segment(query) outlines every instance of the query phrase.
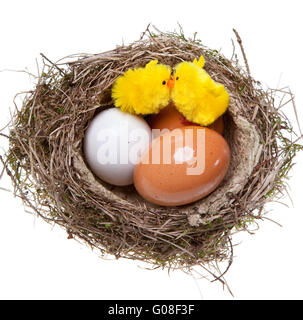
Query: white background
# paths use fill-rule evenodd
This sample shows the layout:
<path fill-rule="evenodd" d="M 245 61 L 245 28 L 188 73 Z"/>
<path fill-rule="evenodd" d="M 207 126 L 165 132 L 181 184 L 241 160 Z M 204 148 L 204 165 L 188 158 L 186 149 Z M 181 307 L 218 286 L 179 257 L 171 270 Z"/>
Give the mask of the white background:
<path fill-rule="evenodd" d="M 295 94 L 299 117 L 303 121 L 302 58 L 302 38 L 301 33 L 303 29 L 301 1 L 189 1 L 80 1 L 34 1 L 2 1 L 0 5 L 0 27 L 1 33 L 0 70 L 8 69 L 36 71 L 36 62 L 41 51 L 53 61 L 70 54 L 83 52 L 96 53 L 111 49 L 123 41 L 127 43 L 137 40 L 150 22 L 161 30 L 170 31 L 178 28 L 177 21 L 182 25 L 186 35 L 190 36 L 197 31 L 199 38 L 209 47 L 220 50 L 227 57 L 231 57 L 233 36 L 232 28 L 236 28 L 242 37 L 253 76 L 270 87 L 285 86 L 289 85 Z M 97 253 L 73 240 L 68 240 L 64 230 L 47 224 L 40 219 L 25 213 L 20 201 L 7 192 L 0 190 L 0 299 L 234 299 L 219 283 L 210 283 L 204 279 L 196 279 L 179 271 L 168 274 L 167 270 L 147 271 L 145 266 L 134 261 L 116 260 L 107 261 L 100 258 Z M 267 215 L 284 226 L 282 228 L 268 221 L 261 222 L 260 229 L 252 236 L 246 233 L 237 234 L 233 240 L 242 244 L 234 248 L 236 257 L 226 279 L 236 299 L 299 299 L 303 298 L 302 202 L 303 154 L 299 154 L 289 183 L 293 204 L 286 199 L 290 207 L 271 205 L 266 208 L 272 211 Z M 30 78 L 22 73 L 3 71 L 0 76 L 1 129 L 8 121 L 13 98 L 16 93 L 31 88 Z M 5 176 L 0 182 L 0 187 L 11 189 L 10 181 Z M 285 112 L 292 118 L 291 104 Z M 6 143 L 1 140 L 1 148 L 6 148 Z"/>

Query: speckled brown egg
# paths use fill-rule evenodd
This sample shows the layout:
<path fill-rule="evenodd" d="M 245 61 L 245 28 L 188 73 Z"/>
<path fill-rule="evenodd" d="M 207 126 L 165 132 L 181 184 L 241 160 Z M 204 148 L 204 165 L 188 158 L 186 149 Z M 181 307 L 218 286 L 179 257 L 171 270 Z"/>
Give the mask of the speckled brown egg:
<path fill-rule="evenodd" d="M 220 134 L 213 130 L 208 128 L 196 126 L 186 126 L 166 133 L 154 139 L 151 145 L 142 155 L 140 161 L 135 168 L 134 173 L 134 184 L 136 189 L 141 196 L 152 203 L 164 206 L 178 206 L 188 204 L 203 198 L 208 195 L 217 188 L 222 181 L 228 169 L 230 160 L 230 150 L 226 141 Z"/>

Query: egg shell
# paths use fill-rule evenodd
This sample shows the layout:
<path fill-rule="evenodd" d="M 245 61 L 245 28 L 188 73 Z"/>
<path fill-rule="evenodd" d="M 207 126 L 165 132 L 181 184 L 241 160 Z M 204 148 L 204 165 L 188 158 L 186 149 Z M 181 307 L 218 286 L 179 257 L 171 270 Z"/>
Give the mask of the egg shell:
<path fill-rule="evenodd" d="M 158 114 L 154 115 L 152 115 L 150 119 L 149 124 L 152 129 L 159 129 L 161 130 L 166 129 L 171 130 L 185 126 L 184 121 L 187 121 L 186 120 L 182 114 L 178 112 L 173 103 L 171 101 L 168 106 L 162 109 Z"/>
<path fill-rule="evenodd" d="M 220 116 L 217 120 L 208 126 L 208 128 L 209 128 L 216 131 L 217 132 L 222 135 L 224 135 L 224 121 L 223 116 Z"/>
<path fill-rule="evenodd" d="M 167 206 L 178 206 L 188 204 L 198 200 L 208 195 L 217 188 L 223 179 L 228 169 L 230 161 L 230 150 L 226 141 L 220 134 L 213 130 L 208 128 L 195 126 L 187 126 L 182 128 L 176 129 L 154 139 L 149 149 L 144 152 L 139 163 L 135 168 L 134 175 L 134 184 L 136 189 L 141 196 L 150 202 L 158 205 Z M 187 142 L 185 137 L 189 128 L 192 133 L 191 143 Z M 170 151 L 171 153 L 171 163 L 168 162 Z M 171 141 L 168 147 L 165 148 L 167 141 Z M 154 159 L 158 157 L 159 162 L 155 163 Z"/>
<path fill-rule="evenodd" d="M 150 145 L 151 139 L 151 129 L 145 120 L 141 117 L 123 112 L 117 108 L 111 108 L 101 112 L 94 117 L 85 133 L 83 149 L 86 161 L 94 174 L 104 181 L 113 185 L 120 186 L 129 185 L 133 183 L 133 174 L 135 165 L 139 162 L 140 155 Z M 140 148 L 135 149 L 136 146 Z"/>
<path fill-rule="evenodd" d="M 163 109 L 157 114 L 151 116 L 149 120 L 149 124 L 152 130 L 158 129 L 161 130 L 166 129 L 171 130 L 182 127 L 186 126 L 195 125 L 199 126 L 199 124 L 192 123 L 185 119 L 185 118 L 176 108 L 173 102 L 170 102 L 168 106 Z M 216 131 L 222 135 L 224 134 L 224 125 L 223 116 L 220 116 L 217 120 L 207 127 Z M 154 137 L 158 136 L 156 133 Z"/>

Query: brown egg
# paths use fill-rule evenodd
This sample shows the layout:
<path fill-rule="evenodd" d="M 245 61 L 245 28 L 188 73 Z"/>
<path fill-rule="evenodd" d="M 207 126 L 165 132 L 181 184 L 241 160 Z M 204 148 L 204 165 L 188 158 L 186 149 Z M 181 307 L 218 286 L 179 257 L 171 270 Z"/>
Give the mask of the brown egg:
<path fill-rule="evenodd" d="M 224 134 L 224 123 L 223 116 L 220 116 L 217 120 L 208 126 L 208 128 L 209 128 L 216 131 L 222 135 Z"/>
<path fill-rule="evenodd" d="M 187 123 L 187 121 L 182 114 L 178 112 L 173 103 L 171 101 L 168 106 L 163 109 L 157 114 L 151 116 L 149 123 L 151 128 L 154 129 L 161 129 L 159 130 L 166 129 L 171 130 L 185 126 Z"/>
<path fill-rule="evenodd" d="M 161 110 L 158 114 L 152 115 L 149 121 L 149 126 L 150 124 L 151 129 L 158 129 L 162 130 L 165 129 L 171 130 L 182 127 L 187 126 L 199 125 L 188 121 L 175 107 L 175 105 L 171 102 L 168 106 Z M 214 130 L 223 135 L 224 129 L 224 123 L 222 115 L 213 123 L 208 127 Z"/>
<path fill-rule="evenodd" d="M 164 206 L 178 206 L 190 203 L 200 199 L 206 196 L 216 189 L 223 179 L 227 171 L 230 160 L 230 152 L 228 144 L 222 136 L 212 129 L 196 126 L 187 126 L 170 131 L 165 134 L 154 139 L 150 147 L 143 153 L 139 163 L 135 168 L 134 173 L 134 185 L 140 195 L 152 203 Z"/>

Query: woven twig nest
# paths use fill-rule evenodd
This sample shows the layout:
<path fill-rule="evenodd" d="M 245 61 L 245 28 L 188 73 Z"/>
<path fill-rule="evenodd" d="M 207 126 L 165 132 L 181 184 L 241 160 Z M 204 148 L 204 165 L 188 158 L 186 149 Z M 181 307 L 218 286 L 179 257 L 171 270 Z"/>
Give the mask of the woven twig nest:
<path fill-rule="evenodd" d="M 54 222 L 66 228 L 69 238 L 80 238 L 90 245 L 115 256 L 141 260 L 163 267 L 188 268 L 230 258 L 232 248 L 230 237 L 234 230 L 243 230 L 253 220 L 262 218 L 262 210 L 265 203 L 284 191 L 283 179 L 291 166 L 295 151 L 301 147 L 291 141 L 292 126 L 274 104 L 273 91 L 266 91 L 250 77 L 249 70 L 239 67 L 236 55 L 230 60 L 214 50 L 204 47 L 199 40 L 185 38 L 183 34 L 163 33 L 151 34 L 148 29 L 147 36 L 132 44 L 120 46 L 111 51 L 93 55 L 76 55 L 53 64 L 43 55 L 44 66 L 34 90 L 27 95 L 20 110 L 16 111 L 10 128 L 8 152 L 2 160 L 15 186 L 15 192 L 31 210 L 49 222 Z M 83 139 L 86 128 L 97 112 L 113 106 L 111 98 L 111 87 L 116 78 L 128 69 L 143 66 L 153 58 L 172 67 L 181 61 L 190 61 L 202 55 L 206 58 L 205 68 L 214 80 L 224 84 L 230 95 L 230 105 L 224 117 L 225 125 L 225 137 L 231 149 L 231 163 L 225 179 L 215 191 L 202 200 L 180 207 L 160 207 L 145 201 L 133 187 L 115 187 L 101 181 L 92 174 L 83 157 Z"/>

